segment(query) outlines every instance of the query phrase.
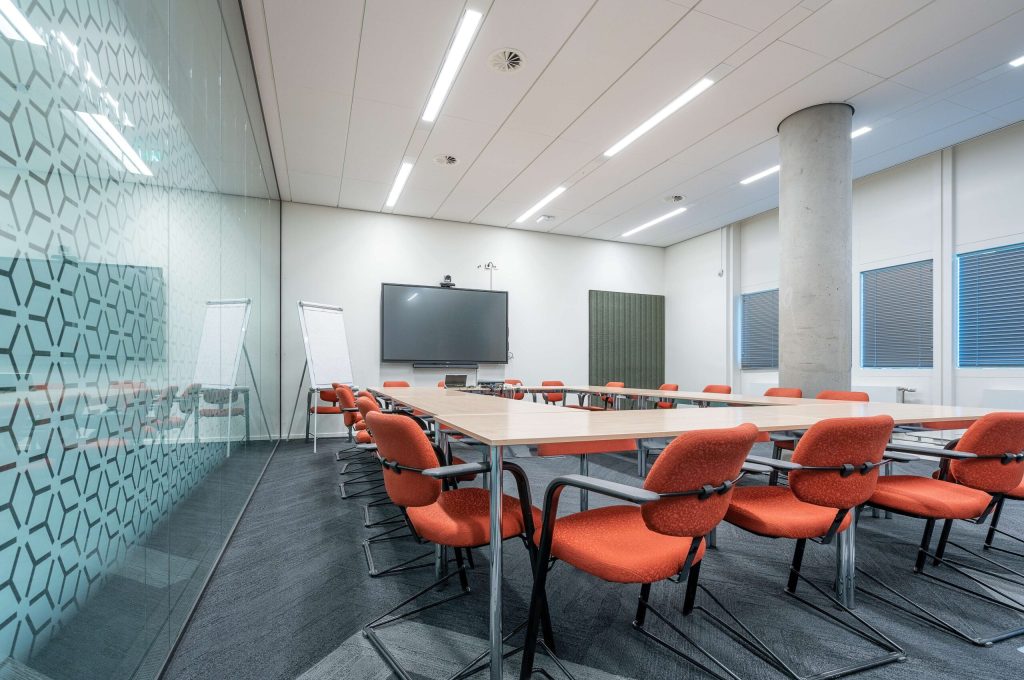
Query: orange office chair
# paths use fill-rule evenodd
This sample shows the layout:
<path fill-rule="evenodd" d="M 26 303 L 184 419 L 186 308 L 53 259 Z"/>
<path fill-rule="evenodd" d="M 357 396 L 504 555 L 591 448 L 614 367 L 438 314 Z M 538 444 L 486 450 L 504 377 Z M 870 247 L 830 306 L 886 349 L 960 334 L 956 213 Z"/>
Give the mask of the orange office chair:
<path fill-rule="evenodd" d="M 580 442 L 551 443 L 537 445 L 537 455 L 541 457 L 547 457 L 573 455 L 579 458 L 579 475 L 589 475 L 589 455 L 596 454 L 627 452 L 633 452 L 637 450 L 637 440 L 628 439 L 626 440 L 604 440 Z M 585 490 L 580 492 L 580 510 L 588 510 L 588 497 Z"/>
<path fill-rule="evenodd" d="M 795 443 L 801 433 L 786 432 L 772 433 L 769 437 L 773 444 L 773 459 L 782 459 L 783 451 L 794 451 Z M 816 399 L 840 401 L 869 402 L 869 396 L 866 392 L 858 391 L 823 390 L 816 395 Z M 771 484 L 775 484 L 778 479 L 778 471 L 773 471 Z M 783 395 L 769 395 L 765 396 L 785 396 Z"/>
<path fill-rule="evenodd" d="M 547 612 L 546 589 L 549 559 L 561 560 L 575 568 L 609 582 L 641 585 L 633 628 L 713 676 L 723 678 L 706 663 L 677 648 L 644 627 L 648 611 L 671 628 L 715 666 L 734 678 L 730 671 L 652 606 L 650 600 L 651 584 L 677 576 L 687 581 L 684 614 L 692 612 L 701 562 L 705 554 L 705 538 L 725 515 L 734 486 L 742 475 L 746 459 L 758 430 L 750 423 L 733 428 L 686 433 L 673 440 L 653 466 L 642 489 L 578 475 L 559 476 L 548 485 L 545 495 L 543 521 L 534 538 L 539 543 L 520 680 L 528 680 L 534 671 L 534 662 L 543 615 Z M 566 487 L 597 493 L 633 504 L 611 506 L 572 514 L 556 520 L 560 495 Z M 553 658 L 553 635 L 545 629 L 543 645 Z"/>
<path fill-rule="evenodd" d="M 405 387 L 410 387 L 410 385 L 407 381 L 401 380 L 385 380 L 382 386 L 386 388 Z"/>
<path fill-rule="evenodd" d="M 560 391 L 556 391 L 554 392 L 547 392 L 543 393 L 543 399 L 545 403 L 553 405 L 564 402 L 564 393 Z M 559 380 L 543 380 L 541 386 L 561 387 L 565 386 L 563 382 Z"/>
<path fill-rule="evenodd" d="M 228 431 L 230 436 L 232 418 L 236 416 L 244 416 L 245 424 L 245 442 L 250 440 L 250 424 L 248 410 L 242 403 L 245 393 L 242 389 L 218 389 L 206 389 L 202 391 L 202 399 L 210 405 L 206 407 L 200 406 L 198 413 L 199 417 L 212 418 L 226 418 L 228 423 Z M 333 395 L 333 390 L 329 392 Z"/>
<path fill-rule="evenodd" d="M 519 386 L 523 385 L 523 381 L 521 379 L 513 378 L 507 378 L 503 381 L 505 385 L 512 385 Z M 511 392 L 510 398 L 516 400 L 522 400 L 525 396 L 525 392 L 519 390 L 515 390 Z"/>
<path fill-rule="evenodd" d="M 614 405 L 619 396 L 615 395 L 607 395 L 603 394 L 599 396 L 605 410 L 606 409 Z M 605 384 L 605 387 L 614 388 L 625 388 L 625 383 L 620 381 L 610 381 Z"/>
<path fill-rule="evenodd" d="M 1000 574 L 992 571 L 993 561 L 985 560 L 984 574 L 995 578 L 979 578 L 978 565 L 967 565 L 958 559 L 945 557 L 947 546 L 951 545 L 970 554 L 979 555 L 949 540 L 953 521 L 960 520 L 982 525 L 1006 494 L 1015 492 L 1024 479 L 1024 413 L 990 413 L 975 421 L 961 439 L 951 442 L 946 449 L 908 445 L 890 445 L 890 451 L 941 457 L 937 478 L 900 475 L 881 477 L 868 505 L 890 512 L 925 520 L 925 529 L 917 554 L 914 571 L 977 600 L 997 605 L 1014 613 L 1015 626 L 984 637 L 971 627 L 959 627 L 930 610 L 924 608 L 868 572 L 861 572 L 889 593 L 897 595 L 898 600 L 866 590 L 862 591 L 908 614 L 928 625 L 980 646 L 986 646 L 1024 634 L 1024 626 L 1020 625 L 1020 615 L 1024 615 L 1024 600 L 996 587 L 994 579 L 1006 579 L 1006 572 Z M 946 566 L 966 581 L 958 583 L 924 571 L 929 558 L 934 566 Z M 942 520 L 943 526 L 935 552 L 930 551 L 935 522 Z"/>
<path fill-rule="evenodd" d="M 801 568 L 805 547 L 808 539 L 827 544 L 851 526 L 852 515 L 874 492 L 893 427 L 893 419 L 886 415 L 871 417 L 825 419 L 808 429 L 797 445 L 791 463 L 753 456 L 747 459 L 788 473 L 789 486 L 746 486 L 735 489 L 725 521 L 760 537 L 794 539 L 796 544 L 785 591 L 807 606 L 884 650 L 884 654 L 871 659 L 817 673 L 814 678 L 837 677 L 905 659 L 905 652 L 887 637 L 829 594 L 802 575 Z M 757 637 L 729 611 L 720 605 L 734 625 L 726 625 L 729 631 L 781 672 L 797 680 L 801 678 L 789 664 Z M 797 585 L 802 580 L 867 629 L 857 630 L 826 607 L 820 607 L 796 595 Z M 815 631 L 807 631 L 810 638 Z"/>
<path fill-rule="evenodd" d="M 475 474 L 488 471 L 488 463 L 441 466 L 439 454 L 421 429 L 409 417 L 374 412 L 367 415 L 367 424 L 378 444 L 377 457 L 383 469 L 385 487 L 393 503 L 404 511 L 409 529 L 420 542 L 453 549 L 458 566 L 456 570 L 419 591 L 365 626 L 363 632 L 381 657 L 400 678 L 411 677 L 376 633 L 378 629 L 470 592 L 466 563 L 470 549 L 489 544 L 490 538 L 490 491 L 479 488 L 453 488 L 450 481 L 468 473 Z M 520 538 L 530 553 L 531 563 L 535 562 L 535 550 L 528 536 L 532 535 L 540 513 L 531 505 L 528 481 L 522 468 L 505 461 L 502 469 L 512 474 L 520 498 L 503 495 L 501 531 L 503 540 Z M 454 576 L 458 576 L 462 592 L 399 614 L 399 610 L 440 586 Z M 434 556 L 432 549 L 411 561 L 404 568 L 417 568 L 411 562 Z"/>
<path fill-rule="evenodd" d="M 717 384 L 709 384 L 704 387 L 701 391 L 705 393 L 724 394 L 731 394 L 731 386 L 727 385 Z"/>
<path fill-rule="evenodd" d="M 802 398 L 802 390 L 798 388 L 774 387 L 765 389 L 764 396 L 769 397 L 777 397 Z M 757 442 L 767 442 L 771 441 L 770 433 L 764 432 L 759 434 Z"/>
<path fill-rule="evenodd" d="M 667 409 L 675 408 L 676 403 L 673 401 L 658 401 L 654 404 L 656 408 Z M 666 383 L 661 385 L 658 389 L 661 391 L 679 391 L 679 385 Z"/>
<path fill-rule="evenodd" d="M 343 416 L 343 422 L 348 432 L 348 439 L 351 443 L 354 439 L 353 428 L 358 422 L 362 421 L 362 417 L 356 405 L 355 396 L 349 386 L 338 383 L 333 383 L 339 409 Z"/>

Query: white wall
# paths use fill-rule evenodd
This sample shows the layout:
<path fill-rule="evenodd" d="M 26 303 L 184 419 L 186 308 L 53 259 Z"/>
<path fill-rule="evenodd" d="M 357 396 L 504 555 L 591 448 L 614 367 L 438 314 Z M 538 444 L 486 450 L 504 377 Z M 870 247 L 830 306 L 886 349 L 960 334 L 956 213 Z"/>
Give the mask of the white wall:
<path fill-rule="evenodd" d="M 292 411 L 304 357 L 295 304 L 300 299 L 344 306 L 355 380 L 360 385 L 373 385 L 387 379 L 404 379 L 415 385 L 434 385 L 445 371 L 413 369 L 408 363 L 380 363 L 379 332 L 380 284 L 384 282 L 434 285 L 447 273 L 459 287 L 488 289 L 488 273 L 476 267 L 491 260 L 500 267 L 494 274 L 494 290 L 509 290 L 510 364 L 481 366 L 478 379 L 516 377 L 532 383 L 546 378 L 584 385 L 588 378 L 588 290 L 595 289 L 654 294 L 663 294 L 664 249 L 501 228 L 290 203 L 282 205 L 282 400 L 286 420 Z M 302 404 L 291 431 L 302 432 Z M 327 431 L 337 431 L 338 423 L 329 423 Z"/>
<path fill-rule="evenodd" d="M 904 386 L 916 389 L 906 401 L 981 405 L 993 398 L 985 390 L 998 389 L 1024 390 L 1024 369 L 958 369 L 955 358 L 955 253 L 1024 242 L 1024 122 L 855 181 L 853 209 L 854 361 L 852 381 L 855 386 Z M 685 379 L 687 371 L 700 376 L 724 372 L 721 363 L 736 344 L 731 327 L 739 294 L 778 287 L 778 258 L 778 212 L 771 211 L 669 248 L 666 253 L 667 314 L 677 329 L 685 328 L 688 347 L 697 348 L 701 356 L 676 356 L 681 348 L 668 342 L 668 365 L 676 369 L 673 378 Z M 925 259 L 934 260 L 934 367 L 930 369 L 865 369 L 860 367 L 860 272 Z M 730 358 L 736 390 L 758 392 L 777 381 L 777 371 L 738 371 L 738 356 Z M 731 233 L 736 244 L 731 250 L 730 282 L 715 281 L 710 272 L 720 260 L 714 245 Z M 703 296 L 717 301 L 730 284 L 735 293 L 729 297 L 727 320 L 709 308 Z M 673 278 L 671 261 L 689 265 Z M 709 259 L 704 267 L 696 265 L 703 257 Z"/>
<path fill-rule="evenodd" d="M 681 389 L 697 390 L 709 383 L 731 383 L 732 354 L 729 342 L 723 341 L 731 336 L 730 302 L 731 296 L 729 265 L 730 247 L 728 230 L 718 230 L 669 247 L 665 251 L 666 339 L 666 381 L 679 384 Z"/>

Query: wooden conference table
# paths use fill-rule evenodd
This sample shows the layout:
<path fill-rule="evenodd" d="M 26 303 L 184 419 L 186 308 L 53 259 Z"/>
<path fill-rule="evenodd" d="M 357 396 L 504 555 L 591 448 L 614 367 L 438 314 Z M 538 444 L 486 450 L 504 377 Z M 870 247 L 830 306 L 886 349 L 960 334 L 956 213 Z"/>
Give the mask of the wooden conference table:
<path fill-rule="evenodd" d="M 897 425 L 931 422 L 974 420 L 994 410 L 952 406 L 834 401 L 685 392 L 582 386 L 559 389 L 584 394 L 637 393 L 661 399 L 736 404 L 731 408 L 704 408 L 590 411 L 439 388 L 370 388 L 373 393 L 433 417 L 437 422 L 473 438 L 488 448 L 490 489 L 502 489 L 502 459 L 504 446 L 614 439 L 638 439 L 671 437 L 689 431 L 731 427 L 750 421 L 762 432 L 804 430 L 826 418 L 889 414 Z M 501 494 L 491 494 L 490 516 L 491 536 L 489 627 L 491 680 L 502 680 L 502 585 Z M 855 578 L 855 523 L 837 537 L 837 596 L 848 606 L 854 606 Z M 545 386 L 524 388 L 533 391 L 557 391 Z"/>

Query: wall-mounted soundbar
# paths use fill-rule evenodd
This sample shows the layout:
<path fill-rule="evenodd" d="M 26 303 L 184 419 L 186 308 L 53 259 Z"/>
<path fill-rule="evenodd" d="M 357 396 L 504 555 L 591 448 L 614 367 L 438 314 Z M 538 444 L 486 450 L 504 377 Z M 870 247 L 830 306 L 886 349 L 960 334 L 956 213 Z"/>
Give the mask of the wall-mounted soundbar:
<path fill-rule="evenodd" d="M 475 370 L 479 368 L 479 364 L 474 362 L 413 362 L 412 364 L 413 368 L 456 368 L 473 369 Z"/>

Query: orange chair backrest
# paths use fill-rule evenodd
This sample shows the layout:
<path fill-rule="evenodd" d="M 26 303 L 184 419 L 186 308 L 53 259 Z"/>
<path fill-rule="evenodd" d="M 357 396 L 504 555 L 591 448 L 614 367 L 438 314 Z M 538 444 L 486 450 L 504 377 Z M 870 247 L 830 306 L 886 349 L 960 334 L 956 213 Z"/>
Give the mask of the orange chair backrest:
<path fill-rule="evenodd" d="M 349 386 L 341 384 L 335 386 L 335 391 L 337 396 L 337 400 L 342 408 L 356 408 L 356 401 L 355 396 Z"/>
<path fill-rule="evenodd" d="M 702 392 L 708 393 L 727 394 L 731 394 L 731 386 L 727 385 L 713 384 L 709 384 L 703 388 Z"/>
<path fill-rule="evenodd" d="M 445 382 L 442 378 L 442 380 L 439 380 L 437 384 L 437 387 L 441 388 L 445 388 Z"/>
<path fill-rule="evenodd" d="M 892 432 L 893 419 L 885 414 L 871 417 L 836 418 L 823 420 L 811 426 L 797 444 L 792 458 L 793 462 L 803 465 L 832 467 L 850 464 L 856 467 L 865 463 L 877 463 L 881 461 Z M 864 503 L 875 490 L 878 477 L 878 468 L 873 468 L 867 475 L 856 471 L 843 478 L 839 471 L 816 470 L 794 471 L 789 473 L 789 486 L 798 499 L 816 505 L 839 509 L 849 509 Z"/>
<path fill-rule="evenodd" d="M 548 401 L 561 401 L 563 397 L 563 392 L 550 392 L 548 393 L 544 393 L 544 398 Z M 541 382 L 541 386 L 557 386 L 561 387 L 565 384 L 559 380 L 545 380 Z"/>
<path fill-rule="evenodd" d="M 338 399 L 336 392 L 333 388 L 329 390 L 325 389 L 319 391 L 319 400 L 327 402 L 333 404 L 337 403 Z"/>
<path fill-rule="evenodd" d="M 1016 488 L 1024 478 L 1024 463 L 1016 462 L 1008 464 L 1003 462 L 1001 454 L 1010 453 L 1018 454 L 1024 451 L 1024 413 L 999 412 L 988 414 L 972 423 L 954 449 L 994 457 L 978 459 L 953 461 L 950 466 L 952 477 L 962 484 L 991 493 L 1006 493 Z"/>
<path fill-rule="evenodd" d="M 383 382 L 383 387 L 410 387 L 410 385 L 407 381 L 401 380 L 387 380 Z"/>
<path fill-rule="evenodd" d="M 612 388 L 625 388 L 625 383 L 620 381 L 610 381 L 604 386 Z M 601 398 L 604 402 L 610 403 L 614 401 L 614 397 L 609 395 L 602 395 Z"/>
<path fill-rule="evenodd" d="M 775 387 L 769 388 L 764 392 L 764 396 L 774 397 L 802 398 L 803 394 L 801 388 Z"/>
<path fill-rule="evenodd" d="M 816 395 L 817 399 L 861 402 L 869 402 L 869 396 L 866 392 L 858 391 L 823 390 Z"/>
<path fill-rule="evenodd" d="M 679 384 L 662 384 L 659 388 L 659 390 L 664 391 L 679 391 Z M 674 407 L 674 402 L 668 401 L 659 401 L 656 405 L 657 408 L 669 409 Z"/>
<path fill-rule="evenodd" d="M 522 385 L 523 383 L 521 379 L 511 378 L 506 378 L 504 381 L 505 384 L 514 385 Z M 525 393 L 517 390 L 513 393 L 511 398 L 515 400 L 521 400 L 525 397 Z"/>
<path fill-rule="evenodd" d="M 670 443 L 654 463 L 644 483 L 644 488 L 659 493 L 681 492 L 699 489 L 706 485 L 717 486 L 737 478 L 758 432 L 754 424 L 746 423 L 733 428 L 704 430 L 681 434 Z M 642 519 L 650 530 L 666 535 L 698 537 L 706 535 L 723 519 L 728 509 L 732 493 L 731 489 L 721 494 L 715 493 L 704 499 L 691 495 L 663 499 L 641 506 Z"/>
<path fill-rule="evenodd" d="M 376 441 L 379 455 L 386 461 L 417 469 L 427 469 L 439 466 L 438 458 L 428 438 L 413 419 L 402 415 L 371 412 L 366 415 L 368 428 Z M 395 471 L 385 467 L 383 473 L 385 488 L 392 502 L 401 507 L 421 507 L 435 503 L 442 490 L 441 482 L 412 471 Z"/>
<path fill-rule="evenodd" d="M 380 412 L 381 410 L 376 400 L 369 396 L 361 395 L 356 401 L 356 405 L 364 419 L 370 412 Z M 369 422 L 367 419 L 368 427 L 371 431 L 373 435 L 373 429 L 369 427 Z"/>

